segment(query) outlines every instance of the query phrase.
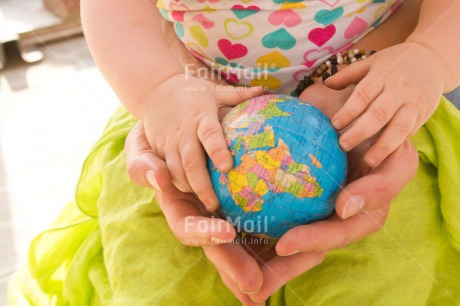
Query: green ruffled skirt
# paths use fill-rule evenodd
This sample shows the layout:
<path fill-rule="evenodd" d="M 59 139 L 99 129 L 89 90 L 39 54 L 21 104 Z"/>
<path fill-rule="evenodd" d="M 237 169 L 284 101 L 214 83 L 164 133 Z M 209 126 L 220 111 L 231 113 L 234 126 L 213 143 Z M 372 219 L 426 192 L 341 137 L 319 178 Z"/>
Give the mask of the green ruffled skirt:
<path fill-rule="evenodd" d="M 238 305 L 238 301 L 222 283 L 214 267 L 204 256 L 202 249 L 183 246 L 173 236 L 157 203 L 152 190 L 135 186 L 127 177 L 124 150 L 125 138 L 136 121 L 121 107 L 111 119 L 104 132 L 84 163 L 74 200 L 66 206 L 51 228 L 36 237 L 31 245 L 27 264 L 12 277 L 9 286 L 9 305 Z M 321 264 L 290 282 L 270 298 L 269 305 L 460 305 L 460 114 L 444 97 L 435 114 L 413 138 L 419 153 L 420 163 L 417 175 L 403 190 L 393 202 L 385 227 L 377 233 L 345 248 L 330 252 Z"/>

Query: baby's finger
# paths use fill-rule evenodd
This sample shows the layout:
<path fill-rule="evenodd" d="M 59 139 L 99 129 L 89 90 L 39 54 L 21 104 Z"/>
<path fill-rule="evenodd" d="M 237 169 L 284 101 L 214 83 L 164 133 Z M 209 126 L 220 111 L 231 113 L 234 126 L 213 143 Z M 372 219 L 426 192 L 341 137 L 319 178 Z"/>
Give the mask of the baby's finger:
<path fill-rule="evenodd" d="M 223 91 L 216 96 L 216 98 L 220 105 L 224 107 L 227 106 L 235 106 L 249 99 L 262 95 L 264 91 L 263 87 L 258 86 L 254 87 L 233 87 L 228 86 L 225 91 Z"/>
<path fill-rule="evenodd" d="M 210 115 L 204 115 L 200 120 L 198 124 L 197 131 L 197 135 L 202 145 L 212 161 L 219 171 L 225 172 L 230 170 L 233 165 L 233 160 L 226 143 L 223 132 L 222 127 L 218 120 L 217 116 L 213 117 Z"/>
<path fill-rule="evenodd" d="M 280 257 L 278 256 L 265 264 L 262 269 L 264 280 L 262 288 L 256 293 L 250 295 L 252 300 L 260 302 L 266 300 L 288 282 L 298 276 L 304 273 L 310 269 L 320 264 L 324 258 L 327 252 L 314 252 L 312 253 L 303 253 L 285 257 Z"/>
<path fill-rule="evenodd" d="M 215 211 L 219 206 L 219 201 L 214 191 L 206 165 L 206 160 L 203 149 L 197 139 L 190 139 L 180 147 L 180 152 L 182 159 L 182 165 L 189 183 L 193 191 L 203 203 L 208 211 Z"/>
<path fill-rule="evenodd" d="M 216 267 L 216 268 L 220 275 L 223 282 L 226 286 L 235 296 L 243 305 L 248 306 L 262 306 L 266 304 L 264 303 L 257 303 L 251 300 L 251 298 L 246 294 L 241 291 L 240 290 L 235 282 L 224 272 L 220 269 Z"/>
<path fill-rule="evenodd" d="M 189 184 L 187 179 L 182 165 L 182 161 L 178 151 L 174 150 L 166 150 L 165 157 L 167 166 L 170 172 L 172 180 L 173 185 L 182 192 L 188 193 L 193 191 Z"/>
<path fill-rule="evenodd" d="M 174 187 L 164 192 L 157 192 L 158 202 L 171 230 L 180 242 L 186 245 L 195 246 L 212 245 L 222 243 L 227 243 L 235 238 L 236 234 L 235 229 L 226 221 L 222 219 L 213 217 L 209 218 L 202 215 L 199 206 L 201 205 L 198 199 L 192 194 L 182 193 Z"/>
<path fill-rule="evenodd" d="M 363 141 L 374 135 L 382 129 L 392 118 L 401 106 L 401 101 L 399 97 L 393 95 L 390 91 L 384 90 L 368 108 L 340 138 L 339 141 L 342 148 L 346 151 L 348 151 L 352 149 Z"/>
<path fill-rule="evenodd" d="M 372 57 L 362 61 L 356 62 L 350 65 L 348 65 L 343 68 L 335 74 L 327 79 L 324 83 L 328 87 L 336 90 L 340 90 L 345 88 L 352 84 L 358 84 L 368 73 L 372 65 Z"/>
<path fill-rule="evenodd" d="M 412 105 L 408 104 L 401 107 L 396 114 L 391 120 L 375 144 L 370 148 L 365 157 L 366 163 L 371 167 L 376 167 L 390 154 L 394 151 L 405 141 L 413 135 L 415 126 L 418 118 L 415 114 L 417 114 L 417 110 Z"/>
<path fill-rule="evenodd" d="M 356 86 L 353 92 L 346 102 L 344 106 L 333 116 L 331 122 L 334 127 L 339 130 L 344 128 L 351 123 L 366 110 L 373 101 L 382 93 L 383 89 L 383 84 L 375 81 L 375 78 L 373 78 L 368 75 Z"/>
<path fill-rule="evenodd" d="M 255 293 L 261 288 L 263 281 L 262 271 L 256 261 L 243 249 L 241 245 L 235 244 L 220 244 L 222 245 L 209 246 L 205 246 L 204 249 L 206 255 L 211 262 L 219 269 L 230 277 L 237 285 L 240 291 L 244 293 Z"/>

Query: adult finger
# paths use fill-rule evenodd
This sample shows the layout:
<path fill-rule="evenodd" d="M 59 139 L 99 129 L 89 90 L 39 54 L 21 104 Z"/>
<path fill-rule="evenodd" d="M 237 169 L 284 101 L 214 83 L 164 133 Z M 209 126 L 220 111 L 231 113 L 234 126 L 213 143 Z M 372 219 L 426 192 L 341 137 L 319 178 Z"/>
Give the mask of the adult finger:
<path fill-rule="evenodd" d="M 157 190 L 165 190 L 169 188 L 171 184 L 171 180 L 169 171 L 164 161 L 154 154 L 147 140 L 142 122 L 138 121 L 126 138 L 125 147 L 127 162 L 127 172 L 129 177 L 135 184 L 146 187 L 152 187 Z"/>
<path fill-rule="evenodd" d="M 211 245 L 231 242 L 236 236 L 235 229 L 227 221 L 214 217 L 209 218 L 204 216 L 200 208 L 201 203 L 193 194 L 181 192 L 173 186 L 168 190 L 164 192 L 158 192 L 156 195 L 161 209 L 171 230 L 180 242 L 186 245 L 195 246 Z"/>
<path fill-rule="evenodd" d="M 247 294 L 256 292 L 261 288 L 263 281 L 262 271 L 254 258 L 250 256 L 242 246 L 237 244 L 221 244 L 223 245 L 208 246 L 204 248 L 205 253 L 209 260 L 219 269 L 229 276 L 242 292 Z"/>
<path fill-rule="evenodd" d="M 410 180 L 415 176 L 418 166 L 418 154 L 413 144 L 407 139 L 402 145 L 389 156 L 377 167 L 370 170 L 369 174 L 355 180 L 346 186 L 338 195 L 335 206 L 336 212 L 341 218 L 345 219 L 358 213 L 363 210 L 372 210 L 377 209 L 390 203 Z"/>
<path fill-rule="evenodd" d="M 276 247 L 277 254 L 281 256 L 286 256 L 299 253 L 305 253 L 325 251 L 344 247 L 365 237 L 380 230 L 384 223 L 389 210 L 389 206 L 378 210 L 366 211 L 344 220 L 335 215 L 326 220 L 296 227 L 287 232 L 279 241 Z"/>
<path fill-rule="evenodd" d="M 223 282 L 226 286 L 235 296 L 243 305 L 248 306 L 262 306 L 266 304 L 264 303 L 259 303 L 252 301 L 248 294 L 243 293 L 238 287 L 236 283 L 224 272 L 218 268 L 216 267 L 217 271 L 218 271 Z"/>
<path fill-rule="evenodd" d="M 184 144 L 180 147 L 180 152 L 182 160 L 182 165 L 189 183 L 193 191 L 203 203 L 208 211 L 215 211 L 219 206 L 219 201 L 214 191 L 206 165 L 206 159 L 202 148 L 197 139 L 192 139 L 192 140 Z"/>
<path fill-rule="evenodd" d="M 320 264 L 324 258 L 327 252 L 314 252 L 312 253 L 302 253 L 287 257 L 283 257 L 277 256 L 265 264 L 262 268 L 262 270 L 264 281 L 262 288 L 255 294 L 250 294 L 251 299 L 257 302 L 261 302 L 266 300 L 288 282 L 298 276 L 304 273 L 310 269 Z M 296 293 L 288 285 L 285 290 L 296 297 Z"/>

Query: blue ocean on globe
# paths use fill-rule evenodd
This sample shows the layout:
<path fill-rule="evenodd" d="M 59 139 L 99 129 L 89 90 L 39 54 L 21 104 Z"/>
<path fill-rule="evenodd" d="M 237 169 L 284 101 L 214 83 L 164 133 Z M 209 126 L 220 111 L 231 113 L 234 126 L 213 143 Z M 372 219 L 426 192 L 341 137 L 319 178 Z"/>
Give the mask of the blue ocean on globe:
<path fill-rule="evenodd" d="M 234 168 L 225 174 L 217 170 L 209 158 L 208 167 L 213 185 L 220 202 L 219 215 L 235 226 L 237 230 L 262 237 L 278 238 L 291 228 L 327 218 L 333 211 L 336 198 L 346 179 L 347 159 L 338 142 L 338 134 L 331 125 L 329 119 L 317 108 L 297 98 L 285 95 L 264 95 L 244 102 L 233 109 L 225 117 L 222 124 L 226 140 L 234 159 Z"/>

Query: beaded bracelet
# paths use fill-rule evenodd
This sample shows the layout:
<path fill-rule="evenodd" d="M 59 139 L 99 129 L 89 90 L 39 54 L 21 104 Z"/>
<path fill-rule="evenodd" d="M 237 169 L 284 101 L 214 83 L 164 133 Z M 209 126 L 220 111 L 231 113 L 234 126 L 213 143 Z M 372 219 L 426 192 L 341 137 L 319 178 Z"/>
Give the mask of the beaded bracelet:
<path fill-rule="evenodd" d="M 297 85 L 294 91 L 290 94 L 295 97 L 299 97 L 302 92 L 311 85 L 315 83 L 315 79 L 320 79 L 321 77 L 323 82 L 332 75 L 336 74 L 338 71 L 337 65 L 346 64 L 351 64 L 357 61 L 363 60 L 377 52 L 374 50 L 351 49 L 344 51 L 340 52 L 334 55 L 317 68 L 317 70 L 310 75 L 304 77 Z M 331 73 L 327 72 L 330 67 Z"/>

